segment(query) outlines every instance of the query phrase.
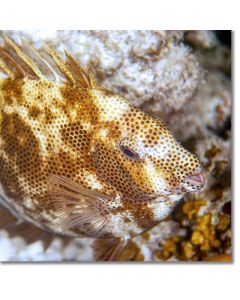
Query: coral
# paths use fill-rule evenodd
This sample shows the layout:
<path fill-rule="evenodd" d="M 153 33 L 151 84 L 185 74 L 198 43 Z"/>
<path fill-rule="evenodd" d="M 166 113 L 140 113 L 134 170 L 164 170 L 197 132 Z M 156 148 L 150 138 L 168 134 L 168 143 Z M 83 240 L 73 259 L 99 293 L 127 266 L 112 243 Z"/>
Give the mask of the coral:
<path fill-rule="evenodd" d="M 185 235 L 181 237 L 177 236 L 171 237 L 160 244 L 160 249 L 154 253 L 156 260 L 166 260 L 173 256 L 177 259 L 182 260 L 192 260 L 196 261 L 209 259 L 214 260 L 213 258 L 222 255 L 228 255 L 228 260 L 231 260 L 230 254 L 231 240 L 231 219 L 229 214 L 219 211 L 218 216 L 218 220 L 215 225 L 212 213 L 213 209 L 211 205 L 208 208 L 208 200 L 189 200 L 183 203 L 179 209 L 178 216 L 173 216 L 176 218 L 180 218 L 179 221 L 181 225 L 186 231 Z"/>
<path fill-rule="evenodd" d="M 195 49 L 195 53 L 198 57 L 198 59 L 202 67 L 212 71 L 217 70 L 227 74 L 230 78 L 231 74 L 231 49 L 225 45 L 221 44 L 218 40 L 215 33 L 212 31 L 189 31 L 185 33 L 185 41 L 189 44 Z"/>
<path fill-rule="evenodd" d="M 209 130 L 219 133 L 221 131 L 225 131 L 225 128 L 231 117 L 231 84 L 230 79 L 220 72 L 216 71 L 212 72 L 208 71 L 205 76 L 204 83 L 200 84 L 198 91 L 192 99 L 191 103 L 186 104 L 180 111 L 165 118 L 165 120 L 173 131 L 174 135 L 179 139 L 183 141 L 198 136 L 202 136 L 203 137 L 209 135 Z"/>
<path fill-rule="evenodd" d="M 216 36 L 213 31 L 209 31 L 197 30 L 195 31 L 187 31 L 185 34 L 185 41 L 187 42 L 196 49 L 203 50 L 211 49 L 219 44 L 217 39 Z"/>

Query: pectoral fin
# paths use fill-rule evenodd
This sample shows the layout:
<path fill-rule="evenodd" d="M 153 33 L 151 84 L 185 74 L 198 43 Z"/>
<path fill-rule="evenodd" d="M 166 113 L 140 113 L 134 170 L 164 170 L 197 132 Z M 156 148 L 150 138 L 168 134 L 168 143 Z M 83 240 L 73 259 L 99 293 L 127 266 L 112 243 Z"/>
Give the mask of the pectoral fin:
<path fill-rule="evenodd" d="M 128 242 L 128 240 L 123 238 L 112 238 L 108 239 L 100 239 L 93 242 L 93 248 L 95 259 L 98 261 L 114 261 L 118 260 L 119 257 L 122 252 L 126 246 Z"/>
<path fill-rule="evenodd" d="M 85 235 L 90 237 L 101 238 L 106 236 L 107 230 L 107 226 L 111 218 L 107 205 L 107 201 L 114 200 L 110 197 L 102 194 L 96 191 L 86 188 L 79 184 L 65 177 L 56 175 L 51 175 L 48 179 L 49 184 L 48 189 L 49 194 L 55 206 L 55 208 L 59 213 L 59 223 L 65 232 L 74 227 L 76 227 Z"/>

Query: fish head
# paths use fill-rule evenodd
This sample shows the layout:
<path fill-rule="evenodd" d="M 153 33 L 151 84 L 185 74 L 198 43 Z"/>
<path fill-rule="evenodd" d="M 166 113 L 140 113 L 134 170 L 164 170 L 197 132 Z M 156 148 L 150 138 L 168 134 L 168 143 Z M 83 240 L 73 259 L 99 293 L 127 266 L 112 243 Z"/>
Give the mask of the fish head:
<path fill-rule="evenodd" d="M 178 195 L 183 195 L 187 192 L 194 192 L 199 190 L 204 184 L 204 179 L 201 173 L 201 165 L 197 157 L 182 147 L 173 136 L 171 132 L 163 122 L 158 119 L 149 116 L 131 105 L 122 98 L 111 95 L 110 105 L 103 105 L 105 111 L 103 115 L 112 117 L 109 119 L 103 119 L 102 127 L 99 131 L 99 138 L 96 144 L 95 161 L 97 170 L 102 179 L 111 185 L 125 197 L 139 201 L 143 200 L 145 201 L 163 196 Z M 116 104 L 112 108 L 112 103 Z"/>

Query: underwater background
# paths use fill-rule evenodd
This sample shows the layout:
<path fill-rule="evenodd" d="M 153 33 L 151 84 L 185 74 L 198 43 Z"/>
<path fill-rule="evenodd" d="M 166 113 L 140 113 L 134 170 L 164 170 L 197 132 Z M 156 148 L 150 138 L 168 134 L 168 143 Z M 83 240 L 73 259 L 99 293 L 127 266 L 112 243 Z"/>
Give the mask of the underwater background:
<path fill-rule="evenodd" d="M 131 103 L 148 113 L 165 121 L 178 141 L 189 150 L 197 155 L 203 165 L 206 184 L 198 194 L 188 194 L 169 217 L 151 230 L 133 239 L 119 259 L 126 261 L 231 261 L 231 100 L 232 96 L 231 83 L 231 31 L 37 31 L 4 31 L 14 38 L 22 36 L 29 40 L 35 47 L 40 47 L 43 40 L 62 54 L 65 48 L 84 66 L 89 62 L 93 67 L 99 84 L 108 88 L 128 99 Z M 37 228 L 30 224 L 20 223 L 9 213 L 0 206 L 0 261 L 92 261 L 91 239 L 56 237 Z"/>

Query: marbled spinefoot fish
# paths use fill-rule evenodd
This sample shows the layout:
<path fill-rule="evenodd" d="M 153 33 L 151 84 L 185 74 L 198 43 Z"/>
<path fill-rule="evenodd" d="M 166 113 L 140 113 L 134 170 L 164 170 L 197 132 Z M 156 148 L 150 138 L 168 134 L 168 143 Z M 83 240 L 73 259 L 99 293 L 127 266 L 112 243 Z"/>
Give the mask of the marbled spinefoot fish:
<path fill-rule="evenodd" d="M 182 147 L 174 138 L 164 123 L 147 115 L 130 104 L 127 100 L 107 89 L 97 85 L 91 67 L 83 70 L 67 51 L 65 62 L 46 44 L 42 52 L 35 50 L 24 40 L 20 46 L 4 35 L 5 43 L 0 49 L 0 70 L 8 77 L 0 80 L 0 191 L 5 200 L 4 204 L 16 215 L 46 230 L 59 234 L 76 237 L 91 237 L 96 238 L 94 245 L 95 258 L 99 260 L 117 260 L 129 239 L 151 228 L 167 217 L 186 192 L 198 191 L 205 183 L 201 172 L 201 166 L 197 158 Z"/>

